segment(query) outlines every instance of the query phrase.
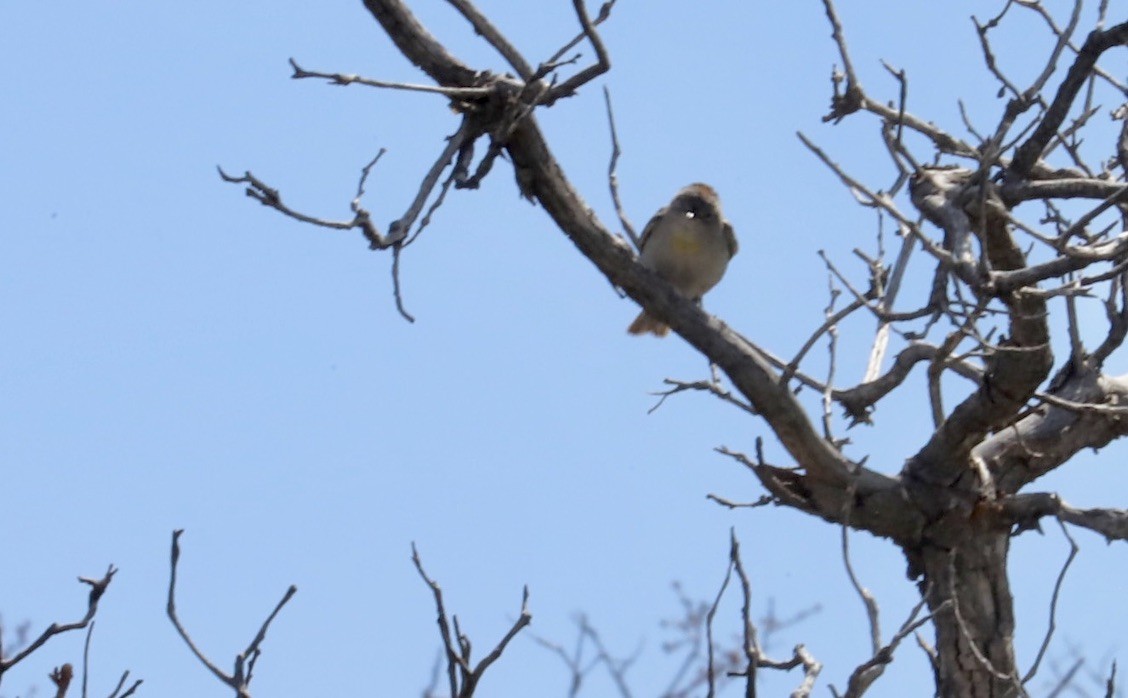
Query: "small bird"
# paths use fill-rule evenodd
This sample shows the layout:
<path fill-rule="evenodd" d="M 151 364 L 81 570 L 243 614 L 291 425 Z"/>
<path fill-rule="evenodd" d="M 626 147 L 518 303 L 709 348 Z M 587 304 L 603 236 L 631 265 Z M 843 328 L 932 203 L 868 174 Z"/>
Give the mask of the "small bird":
<path fill-rule="evenodd" d="M 672 285 L 683 296 L 699 302 L 702 296 L 720 281 L 730 260 L 739 249 L 732 225 L 723 218 L 718 195 L 711 186 L 701 183 L 694 183 L 680 190 L 669 205 L 660 209 L 645 226 L 640 243 L 640 261 Z M 650 333 L 662 338 L 669 332 L 669 327 L 643 310 L 628 328 L 628 333 L 635 335 Z"/>

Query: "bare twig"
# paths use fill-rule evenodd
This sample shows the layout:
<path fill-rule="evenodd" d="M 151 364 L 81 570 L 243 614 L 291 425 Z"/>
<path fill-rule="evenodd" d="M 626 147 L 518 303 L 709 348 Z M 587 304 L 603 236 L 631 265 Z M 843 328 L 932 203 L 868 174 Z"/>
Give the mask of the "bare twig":
<path fill-rule="evenodd" d="M 622 698 L 632 698 L 632 693 L 627 683 L 626 673 L 637 659 L 641 650 L 641 646 L 632 654 L 623 659 L 614 658 L 607 649 L 595 628 L 591 626 L 585 615 L 580 617 L 580 629 L 596 649 L 595 663 L 606 668 Z"/>
<path fill-rule="evenodd" d="M 144 681 L 140 679 L 134 681 L 124 693 L 119 692 L 124 688 L 130 672 L 128 670 L 123 672 L 114 690 L 108 698 L 126 698 L 134 694 Z"/>
<path fill-rule="evenodd" d="M 238 698 L 250 698 L 249 684 L 253 677 L 253 670 L 258 657 L 261 653 L 261 646 L 269 626 L 285 604 L 293 597 L 297 590 L 296 586 L 291 585 L 273 610 L 262 624 L 254 637 L 245 650 L 236 656 L 232 673 L 228 674 L 217 667 L 196 645 L 182 624 L 176 611 L 175 600 L 175 591 L 180 550 L 179 541 L 184 529 L 173 530 L 170 558 L 170 578 L 166 611 L 176 630 L 192 652 L 217 679 L 235 691 Z"/>
<path fill-rule="evenodd" d="M 89 653 L 92 635 L 95 625 L 95 621 L 91 621 L 87 629 L 87 632 L 83 647 L 83 665 L 82 688 L 81 694 L 82 698 L 87 698 L 87 691 L 89 672 Z"/>
<path fill-rule="evenodd" d="M 446 167 L 452 163 L 465 144 L 473 141 L 479 134 L 469 118 L 464 118 L 458 129 L 447 139 L 447 143 L 426 174 L 415 197 L 404 215 L 390 224 L 388 237 L 393 244 L 405 239 L 426 204 Z"/>
<path fill-rule="evenodd" d="M 546 75 L 557 67 L 562 64 L 562 57 L 587 37 L 586 31 L 581 31 L 540 66 L 535 74 L 539 77 Z M 598 26 L 608 19 L 617 0 L 607 0 L 601 7 L 598 15 L 590 22 L 593 27 Z M 573 62 L 579 59 L 578 54 L 565 62 Z"/>
<path fill-rule="evenodd" d="M 853 588 L 863 603 L 870 632 L 871 651 L 875 655 L 879 652 L 882 646 L 878 604 L 870 591 L 862 585 L 853 567 L 849 547 L 849 532 L 850 510 L 853 506 L 854 495 L 849 492 L 846 498 L 846 509 L 843 513 L 843 521 L 840 527 L 840 534 L 841 554 L 847 574 Z"/>
<path fill-rule="evenodd" d="M 459 630 L 457 617 L 453 617 L 454 631 L 453 635 L 444 603 L 440 586 L 425 571 L 416 547 L 412 543 L 412 561 L 421 577 L 431 590 L 435 601 L 438 623 L 447 658 L 447 671 L 452 697 L 468 698 L 472 696 L 485 671 L 500 657 L 511 640 L 531 622 L 532 616 L 528 609 L 529 592 L 526 586 L 523 591 L 520 615 L 505 635 L 484 658 L 472 668 L 470 664 L 470 643 Z"/>
<path fill-rule="evenodd" d="M 294 58 L 290 58 L 289 62 L 293 70 L 292 79 L 324 79 L 334 85 L 345 86 L 357 84 L 373 87 L 432 93 L 441 95 L 454 99 L 480 99 L 489 95 L 491 88 L 485 87 L 451 87 L 392 82 L 372 79 L 353 74 L 329 73 L 306 70 L 299 65 Z"/>
<path fill-rule="evenodd" d="M 734 566 L 732 558 L 732 549 L 730 543 L 730 559 L 727 566 L 725 575 L 712 604 L 707 612 L 706 619 L 707 661 L 706 669 L 707 685 L 707 698 L 713 698 L 716 694 L 716 684 L 715 679 L 717 674 L 715 660 L 715 650 L 713 636 L 713 621 L 722 598 L 730 582 Z M 735 533 L 730 529 L 730 540 L 735 541 Z"/>
<path fill-rule="evenodd" d="M 781 374 L 780 381 L 785 383 L 791 380 L 803 359 L 823 334 L 832 330 L 844 319 L 857 310 L 866 306 L 866 299 L 859 299 L 855 298 L 850 304 L 827 316 L 823 323 L 816 329 L 804 343 L 791 361 L 787 365 Z"/>
<path fill-rule="evenodd" d="M 883 673 L 885 667 L 893 661 L 893 655 L 900 642 L 926 624 L 932 621 L 936 613 L 950 606 L 950 602 L 946 601 L 939 606 L 936 612 L 930 613 L 920 618 L 916 618 L 927 603 L 927 593 L 922 595 L 921 601 L 916 604 L 898 631 L 888 643 L 878 648 L 871 658 L 861 664 L 852 672 L 847 684 L 847 689 L 841 698 L 860 698 L 865 692 Z"/>
<path fill-rule="evenodd" d="M 596 55 L 596 62 L 546 92 L 540 101 L 546 105 L 550 105 L 559 99 L 573 94 L 581 87 L 606 72 L 610 69 L 610 62 L 606 49 L 587 12 L 585 0 L 573 0 L 574 7 L 585 36 L 592 45 Z"/>
<path fill-rule="evenodd" d="M 617 166 L 621 151 L 616 130 L 609 89 L 604 85 L 604 95 L 612 144 L 612 151 L 608 171 L 608 181 L 612 199 L 617 215 L 624 230 L 636 250 L 641 250 L 641 242 L 633 226 L 626 215 L 620 199 L 618 183 Z"/>
<path fill-rule="evenodd" d="M 1070 551 L 1059 573 L 1052 592 L 1049 610 L 1049 618 L 1047 630 L 1034 661 L 1027 673 L 1022 679 L 1022 683 L 1026 684 L 1035 676 L 1051 642 L 1056 626 L 1056 613 L 1061 590 L 1068 570 L 1079 551 L 1079 547 L 1063 522 L 1059 520 L 1059 525 L 1070 546 Z"/>
<path fill-rule="evenodd" d="M 671 396 L 686 391 L 702 391 L 707 392 L 722 400 L 739 408 L 755 416 L 755 410 L 747 403 L 741 400 L 729 391 L 722 388 L 717 384 L 710 381 L 703 380 L 688 382 L 667 378 L 662 383 L 672 387 L 668 390 L 652 393 L 660 398 L 658 402 L 648 410 L 648 415 L 659 409 L 666 399 Z"/>
<path fill-rule="evenodd" d="M 742 646 L 747 665 L 745 672 L 745 698 L 756 698 L 756 674 L 762 658 L 755 625 L 752 620 L 751 603 L 751 583 L 741 560 L 739 542 L 735 535 L 735 531 L 730 529 L 730 557 L 731 569 L 736 571 L 741 584 L 742 600 L 741 612 L 743 639 Z"/>
<path fill-rule="evenodd" d="M 771 504 L 776 502 L 775 498 L 769 495 L 762 495 L 757 501 L 744 503 L 734 502 L 728 499 L 711 493 L 706 495 L 706 498 L 718 504 L 730 509 L 743 508 L 757 508 Z"/>
<path fill-rule="evenodd" d="M 97 611 L 99 601 L 106 591 L 117 570 L 111 563 L 102 579 L 78 577 L 78 581 L 91 587 L 88 597 L 88 606 L 85 614 L 81 620 L 65 624 L 53 623 L 44 630 L 37 638 L 29 643 L 11 657 L 6 658 L 0 657 L 0 679 L 9 670 L 41 647 L 54 636 L 62 633 L 85 628 L 92 622 Z"/>
<path fill-rule="evenodd" d="M 359 228 L 373 249 L 384 249 L 398 241 L 391 236 L 386 237 L 380 233 L 372 222 L 367 210 L 359 206 L 359 198 L 354 198 L 352 205 L 354 216 L 352 220 L 345 221 L 320 218 L 303 213 L 291 208 L 283 203 L 280 192 L 264 183 L 249 171 L 238 177 L 227 174 L 222 168 L 217 166 L 218 173 L 225 182 L 246 184 L 245 193 L 248 197 L 255 199 L 265 206 L 272 208 L 293 219 L 320 227 L 341 230 Z M 376 157 L 363 171 L 359 188 L 363 190 L 363 183 L 371 167 L 379 158 L 383 150 Z"/>

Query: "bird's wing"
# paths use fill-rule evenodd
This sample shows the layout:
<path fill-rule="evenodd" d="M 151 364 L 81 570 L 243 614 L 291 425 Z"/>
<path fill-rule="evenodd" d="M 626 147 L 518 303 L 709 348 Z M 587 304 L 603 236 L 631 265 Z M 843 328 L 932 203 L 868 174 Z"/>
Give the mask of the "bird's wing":
<path fill-rule="evenodd" d="M 668 210 L 668 207 L 663 207 L 651 218 L 644 228 L 639 243 L 640 251 L 645 248 L 650 237 L 657 226 L 658 222 L 664 217 Z"/>
<path fill-rule="evenodd" d="M 730 258 L 734 256 L 738 252 L 739 247 L 732 224 L 726 220 L 723 223 L 723 232 L 728 249 Z"/>

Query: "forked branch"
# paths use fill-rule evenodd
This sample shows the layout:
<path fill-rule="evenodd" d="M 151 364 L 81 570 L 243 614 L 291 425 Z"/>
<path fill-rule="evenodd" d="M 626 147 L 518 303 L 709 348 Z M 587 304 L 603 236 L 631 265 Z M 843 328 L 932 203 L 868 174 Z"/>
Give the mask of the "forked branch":
<path fill-rule="evenodd" d="M 437 620 L 447 660 L 447 674 L 451 697 L 471 698 L 486 671 L 502 654 L 512 639 L 531 622 L 532 616 L 528 608 L 529 591 L 526 586 L 523 591 L 520 614 L 509 630 L 484 658 L 473 666 L 471 659 L 471 643 L 459 630 L 457 616 L 448 616 L 440 585 L 425 572 L 417 548 L 412 544 L 412 561 L 418 572 L 430 589 L 434 598 L 437 614 Z"/>
<path fill-rule="evenodd" d="M 173 530 L 170 558 L 170 578 L 166 610 L 169 618 L 179 634 L 191 651 L 218 680 L 233 690 L 238 698 L 250 698 L 249 685 L 252 679 L 255 665 L 262 652 L 261 647 L 269 627 L 284 605 L 293 597 L 297 590 L 296 586 L 291 585 L 273 610 L 264 621 L 253 638 L 244 650 L 235 657 L 233 672 L 229 674 L 223 671 L 198 648 L 178 617 L 175 602 L 175 595 L 178 566 L 180 554 L 179 539 L 184 530 Z"/>

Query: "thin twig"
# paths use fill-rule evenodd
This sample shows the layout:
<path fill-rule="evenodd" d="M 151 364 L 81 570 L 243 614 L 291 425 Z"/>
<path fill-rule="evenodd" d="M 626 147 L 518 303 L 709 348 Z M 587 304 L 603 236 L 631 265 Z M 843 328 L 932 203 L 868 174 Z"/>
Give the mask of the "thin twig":
<path fill-rule="evenodd" d="M 573 94 L 581 87 L 606 72 L 610 69 L 610 62 L 606 49 L 589 16 L 585 4 L 585 0 L 573 0 L 573 5 L 585 36 L 592 45 L 596 55 L 596 62 L 546 92 L 539 102 L 549 106 L 559 99 Z"/>
<path fill-rule="evenodd" d="M 1049 618 L 1047 630 L 1032 666 L 1022 680 L 1023 685 L 1027 683 L 1035 676 L 1051 642 L 1056 626 L 1056 614 L 1061 590 L 1068 570 L 1079 551 L 1079 547 L 1069 532 L 1064 522 L 1059 519 L 1059 525 L 1070 546 L 1070 551 L 1059 573 L 1052 592 L 1049 613 Z"/>
<path fill-rule="evenodd" d="M 447 673 L 452 697 L 465 698 L 472 696 L 485 671 L 500 657 L 512 639 L 531 622 L 532 616 L 528 609 L 529 590 L 527 586 L 523 589 L 521 609 L 518 618 L 503 637 L 485 657 L 473 669 L 470 665 L 470 649 L 469 640 L 459 631 L 457 616 L 453 617 L 454 633 L 451 632 L 452 621 L 448 617 L 439 584 L 426 573 L 417 549 L 413 542 L 412 547 L 412 561 L 420 576 L 431 590 L 434 598 L 437 615 L 437 620 L 447 659 Z"/>
<path fill-rule="evenodd" d="M 738 398 L 729 391 L 722 388 L 716 383 L 702 380 L 690 382 L 679 381 L 674 379 L 666 378 L 663 383 L 672 387 L 668 390 L 657 392 L 652 394 L 660 397 L 659 401 L 647 411 L 649 415 L 659 409 L 668 397 L 686 391 L 702 391 L 707 392 L 724 401 L 735 406 L 752 415 L 758 414 L 752 406 Z"/>
<path fill-rule="evenodd" d="M 307 79 L 312 78 L 328 80 L 333 85 L 345 86 L 356 84 L 374 87 L 439 94 L 454 99 L 480 99 L 489 95 L 492 89 L 488 87 L 451 87 L 392 82 L 366 78 L 355 74 L 327 73 L 303 69 L 292 56 L 289 61 L 293 70 L 292 79 Z"/>
<path fill-rule="evenodd" d="M 740 580 L 742 596 L 742 604 L 741 611 L 743 639 L 742 646 L 747 665 L 744 698 L 756 698 L 756 674 L 762 657 L 757 636 L 756 627 L 752 619 L 751 604 L 751 583 L 741 560 L 739 542 L 736 537 L 734 529 L 730 529 L 730 561 Z"/>
<path fill-rule="evenodd" d="M 92 620 L 88 627 L 83 647 L 83 666 L 82 687 L 81 694 L 82 698 L 87 698 L 87 693 L 89 670 L 89 654 L 92 635 L 96 622 Z"/>
<path fill-rule="evenodd" d="M 609 88 L 604 86 L 604 94 L 612 145 L 612 151 L 608 171 L 608 181 L 613 204 L 623 229 L 633 244 L 636 250 L 641 250 L 641 242 L 633 226 L 626 215 L 620 199 L 618 183 L 617 166 L 621 152 L 615 124 Z"/>
<path fill-rule="evenodd" d="M 732 559 L 732 552 L 730 543 L 730 559 L 727 566 L 725 575 L 713 602 L 706 615 L 706 621 L 707 663 L 706 667 L 707 689 L 707 698 L 714 698 L 716 691 L 715 679 L 716 675 L 714 643 L 713 638 L 713 621 L 722 598 L 730 582 L 734 567 Z M 735 532 L 730 528 L 730 539 L 735 541 Z"/>
<path fill-rule="evenodd" d="M 541 78 L 562 64 L 562 57 L 569 51 L 585 39 L 587 35 L 585 31 L 582 31 L 557 51 L 538 68 L 536 75 Z M 593 27 L 598 26 L 608 19 L 611 11 L 618 0 L 609 0 L 602 5 L 598 14 L 591 22 Z M 579 56 L 577 55 L 566 61 L 570 63 L 578 60 Z"/>

